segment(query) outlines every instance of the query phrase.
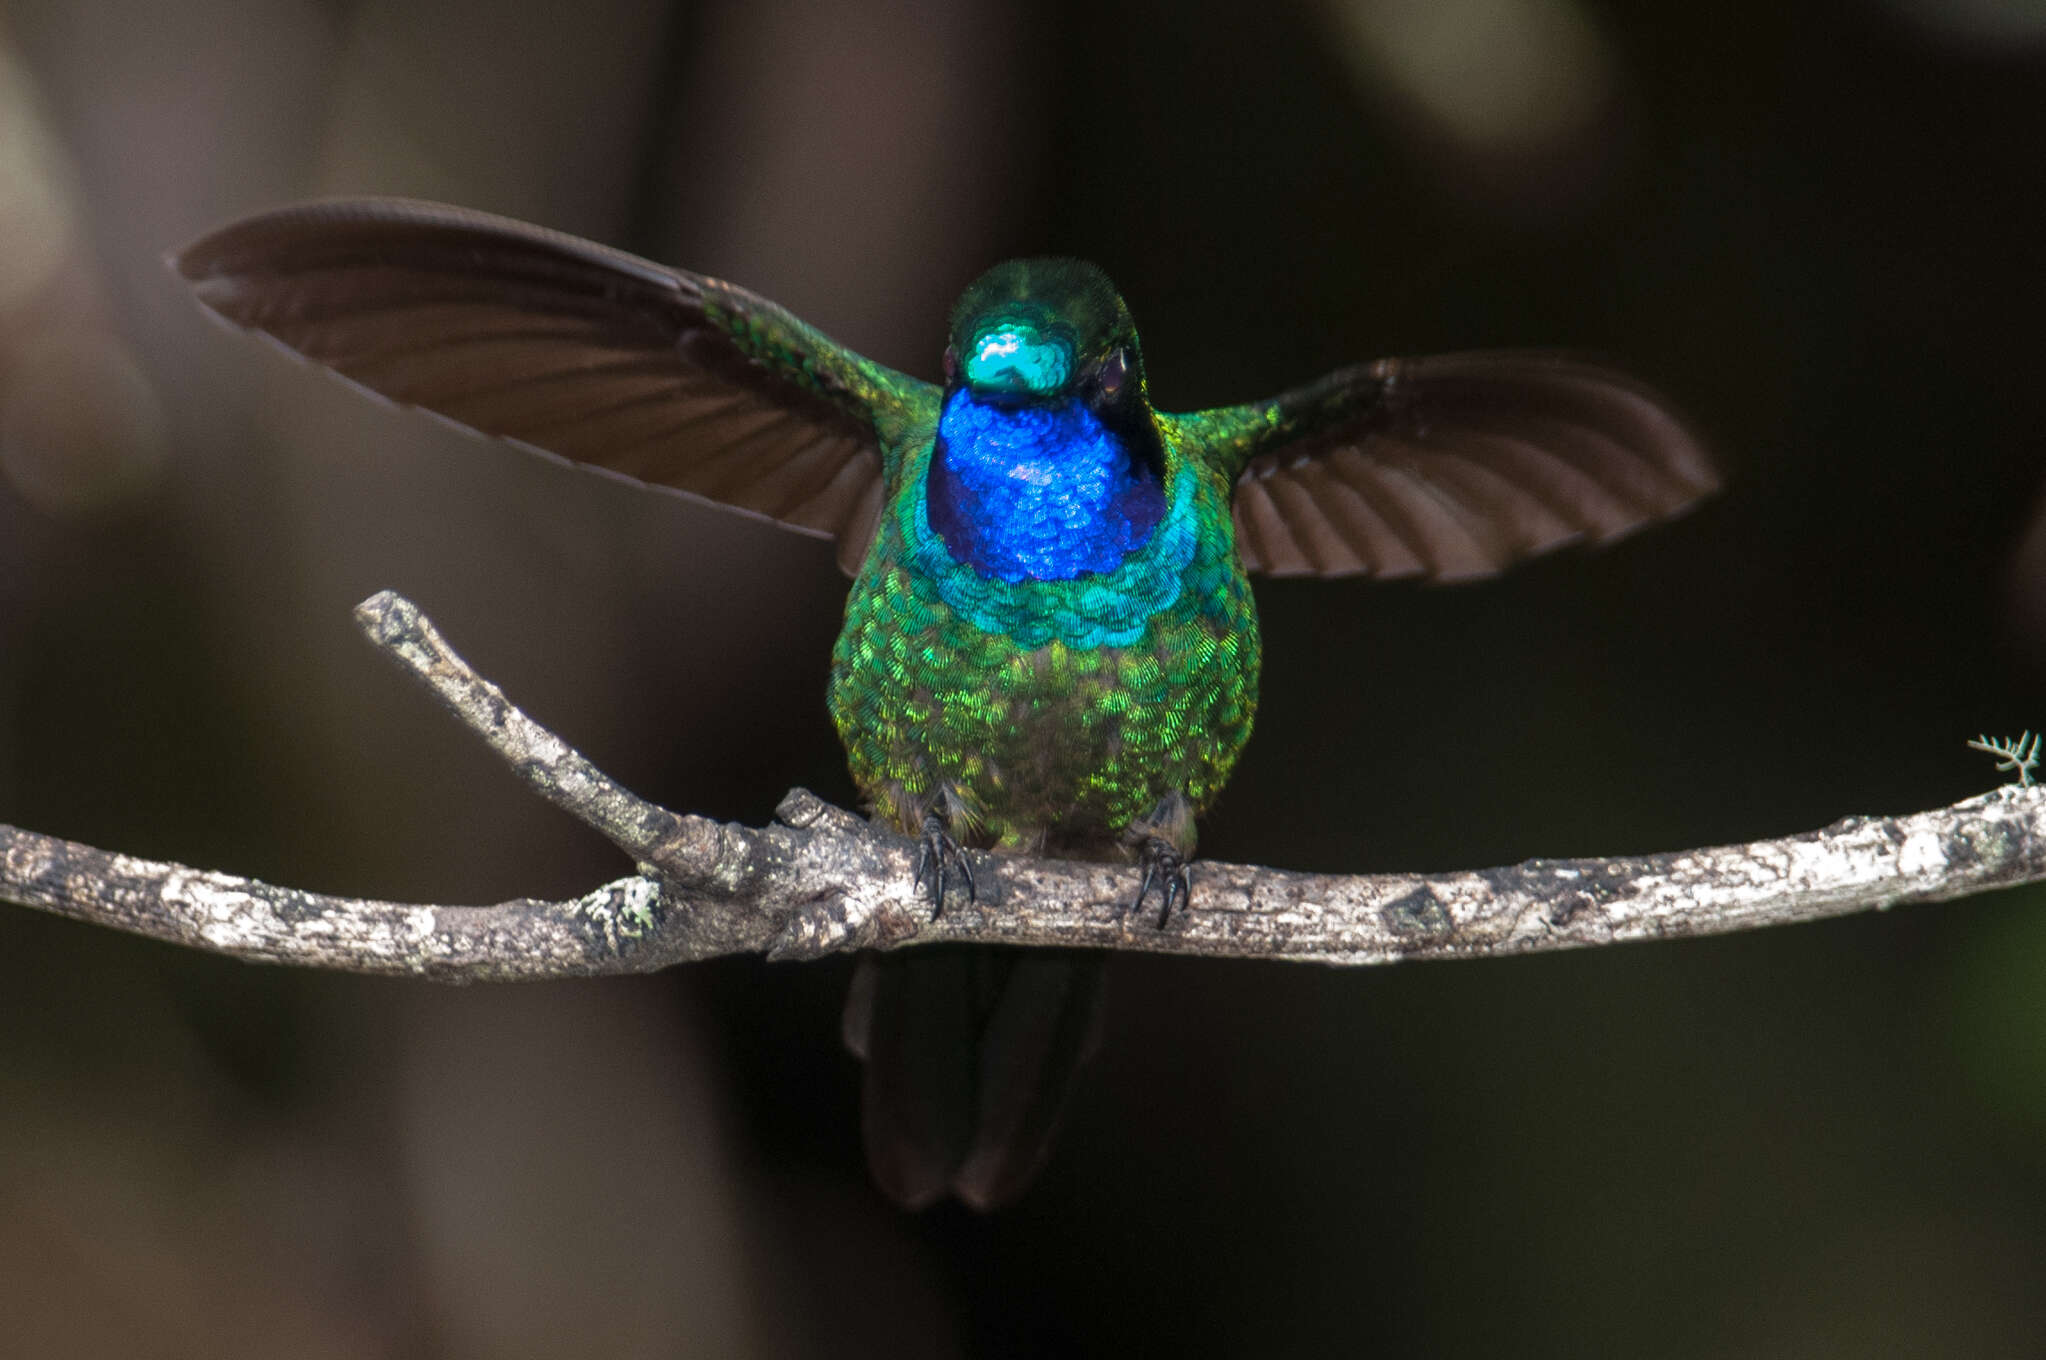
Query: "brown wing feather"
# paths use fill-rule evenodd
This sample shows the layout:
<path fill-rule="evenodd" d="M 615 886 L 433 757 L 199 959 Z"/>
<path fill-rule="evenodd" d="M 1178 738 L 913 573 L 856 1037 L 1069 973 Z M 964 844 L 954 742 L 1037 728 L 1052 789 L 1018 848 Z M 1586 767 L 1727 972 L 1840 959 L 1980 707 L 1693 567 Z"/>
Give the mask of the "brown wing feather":
<path fill-rule="evenodd" d="M 1569 358 L 1535 353 L 1474 353 L 1411 361 L 1389 360 L 1351 370 L 1268 402 L 1213 415 L 1245 432 L 1230 445 L 1246 453 L 1234 500 L 1238 541 L 1246 569 L 1280 575 L 1420 575 L 1443 581 L 1487 576 L 1520 559 L 1573 541 L 1604 542 L 1654 520 L 1678 513 L 1718 484 L 1705 448 L 1653 391 L 1617 372 Z"/>
<path fill-rule="evenodd" d="M 533 226 L 455 208 L 394 199 L 309 203 L 237 222 L 188 246 L 171 260 L 208 310 L 236 326 L 258 332 L 391 401 L 428 410 L 466 428 L 554 456 L 774 520 L 802 532 L 840 539 L 840 561 L 856 566 L 872 533 L 882 483 L 881 431 L 932 390 L 843 350 L 770 303 L 726 284 Z"/>

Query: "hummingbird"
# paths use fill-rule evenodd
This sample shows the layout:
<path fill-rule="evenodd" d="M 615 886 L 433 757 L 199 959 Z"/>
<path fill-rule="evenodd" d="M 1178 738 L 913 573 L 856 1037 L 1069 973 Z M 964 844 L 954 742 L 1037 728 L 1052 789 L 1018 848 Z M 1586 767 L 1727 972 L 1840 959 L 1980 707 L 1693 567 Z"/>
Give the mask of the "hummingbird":
<path fill-rule="evenodd" d="M 1546 351 L 1476 352 L 1362 363 L 1258 401 L 1175 415 L 1153 407 L 1132 312 L 1099 268 L 1068 258 L 999 263 L 968 285 L 952 312 L 937 383 L 872 362 L 746 289 L 536 226 L 454 207 L 387 198 L 292 205 L 224 226 L 170 257 L 206 309 L 388 398 L 517 446 L 834 540 L 850 589 L 826 699 L 869 814 L 918 843 L 915 876 L 937 912 L 976 892 L 968 849 L 1125 861 L 1140 929 L 1164 929 L 1191 902 L 1197 818 L 1214 802 L 1252 731 L 1261 651 L 1251 575 L 1469 580 L 1567 543 L 1601 543 L 1686 508 L 1718 482 L 1705 447 L 1653 389 L 1608 368 Z M 865 1063 L 863 1122 L 870 1167 L 882 1191 L 909 1208 L 952 1194 L 983 1210 L 1018 1196 L 1046 1155 L 1075 1076 L 1100 1035 L 1099 955 L 926 947 L 862 957 L 845 1011 L 844 1041 Z"/>

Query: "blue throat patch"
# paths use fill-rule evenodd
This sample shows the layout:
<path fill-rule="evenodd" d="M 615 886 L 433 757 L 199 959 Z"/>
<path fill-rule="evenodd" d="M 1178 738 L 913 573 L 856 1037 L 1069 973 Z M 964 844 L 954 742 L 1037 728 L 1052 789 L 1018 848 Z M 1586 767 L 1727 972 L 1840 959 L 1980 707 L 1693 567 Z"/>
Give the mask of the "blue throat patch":
<path fill-rule="evenodd" d="M 1024 580 L 1062 580 L 1115 570 L 1129 553 L 1143 546 L 1165 511 L 1164 490 L 1157 476 L 1078 399 L 1057 406 L 1001 405 L 981 402 L 963 387 L 945 402 L 927 481 L 927 516 L 952 558 L 985 576 L 1012 583 Z"/>

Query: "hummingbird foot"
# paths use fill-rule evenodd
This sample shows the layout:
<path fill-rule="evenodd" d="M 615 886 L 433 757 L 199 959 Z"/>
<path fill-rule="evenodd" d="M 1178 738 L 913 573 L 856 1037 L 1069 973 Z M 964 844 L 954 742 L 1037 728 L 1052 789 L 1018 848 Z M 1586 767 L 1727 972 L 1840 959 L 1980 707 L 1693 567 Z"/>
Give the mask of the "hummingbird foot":
<path fill-rule="evenodd" d="M 948 833 L 946 820 L 935 812 L 929 812 L 923 818 L 918 852 L 912 884 L 922 889 L 927 873 L 930 879 L 930 893 L 933 909 L 932 920 L 938 919 L 943 914 L 946 870 L 956 866 L 964 883 L 967 900 L 972 903 L 977 896 L 971 867 L 957 841 Z"/>
<path fill-rule="evenodd" d="M 1163 930 L 1169 921 L 1175 899 L 1179 902 L 1183 914 L 1190 906 L 1191 880 L 1190 861 L 1173 842 L 1159 836 L 1148 836 L 1138 845 L 1138 853 L 1142 876 L 1137 896 L 1125 913 L 1141 910 L 1155 883 L 1163 900 L 1157 928 Z"/>

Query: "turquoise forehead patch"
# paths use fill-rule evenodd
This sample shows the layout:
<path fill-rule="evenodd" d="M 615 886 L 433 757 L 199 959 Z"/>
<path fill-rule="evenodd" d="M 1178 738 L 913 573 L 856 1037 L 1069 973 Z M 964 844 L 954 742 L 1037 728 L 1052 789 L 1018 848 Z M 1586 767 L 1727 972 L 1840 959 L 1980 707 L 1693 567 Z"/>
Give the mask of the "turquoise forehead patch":
<path fill-rule="evenodd" d="M 1023 392 L 1041 396 L 1055 393 L 1063 388 L 1071 371 L 1071 350 L 1064 341 L 1024 324 L 1011 324 L 976 335 L 963 367 L 968 384 L 980 390 Z"/>

